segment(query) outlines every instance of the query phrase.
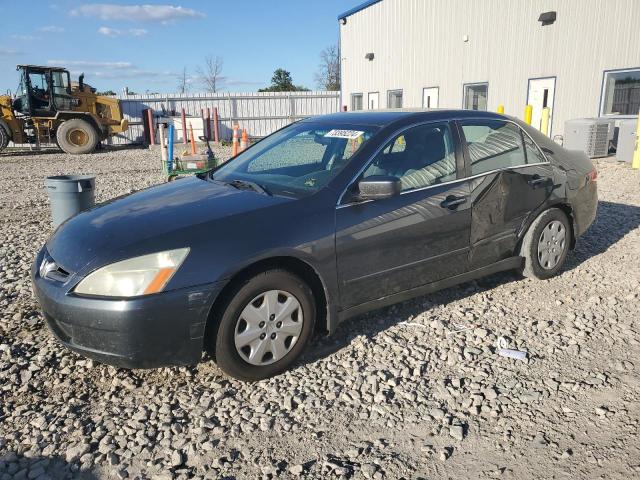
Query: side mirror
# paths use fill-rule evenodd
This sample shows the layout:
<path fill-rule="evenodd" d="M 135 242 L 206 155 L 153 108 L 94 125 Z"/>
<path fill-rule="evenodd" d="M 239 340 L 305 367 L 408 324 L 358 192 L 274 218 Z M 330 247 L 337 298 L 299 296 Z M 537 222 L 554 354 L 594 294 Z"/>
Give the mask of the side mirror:
<path fill-rule="evenodd" d="M 370 176 L 358 182 L 359 193 L 358 198 L 361 200 L 369 200 L 390 198 L 399 194 L 401 190 L 401 182 L 398 177 L 392 176 L 381 175 L 379 176 Z"/>

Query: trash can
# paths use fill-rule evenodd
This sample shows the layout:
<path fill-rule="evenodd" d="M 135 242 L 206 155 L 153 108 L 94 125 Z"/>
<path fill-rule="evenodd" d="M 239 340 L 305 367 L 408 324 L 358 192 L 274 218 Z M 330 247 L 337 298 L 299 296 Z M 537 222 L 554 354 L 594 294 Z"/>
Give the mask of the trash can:
<path fill-rule="evenodd" d="M 45 186 L 50 200 L 53 225 L 55 228 L 69 218 L 77 214 L 94 206 L 95 177 L 79 175 L 62 175 L 56 176 L 46 177 Z"/>

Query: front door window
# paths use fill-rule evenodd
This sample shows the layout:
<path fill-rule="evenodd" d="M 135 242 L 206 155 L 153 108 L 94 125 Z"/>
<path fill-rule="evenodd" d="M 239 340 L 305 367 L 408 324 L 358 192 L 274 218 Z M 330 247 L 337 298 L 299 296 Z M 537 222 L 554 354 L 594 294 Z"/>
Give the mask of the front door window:
<path fill-rule="evenodd" d="M 363 178 L 381 175 L 398 177 L 401 181 L 403 191 L 425 187 L 451 181 L 456 179 L 456 165 L 455 150 L 451 133 L 447 124 L 426 124 L 408 129 L 392 139 L 389 143 L 375 158 L 363 174 Z"/>

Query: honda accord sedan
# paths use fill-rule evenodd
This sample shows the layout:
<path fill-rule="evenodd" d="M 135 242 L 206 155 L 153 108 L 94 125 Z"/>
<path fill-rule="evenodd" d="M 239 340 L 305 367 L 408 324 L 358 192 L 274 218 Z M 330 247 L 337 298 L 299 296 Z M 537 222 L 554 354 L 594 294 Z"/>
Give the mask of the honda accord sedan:
<path fill-rule="evenodd" d="M 235 158 L 207 173 L 156 186 L 106 203 L 75 216 L 59 227 L 38 254 L 31 273 L 34 289 L 50 329 L 61 343 L 85 356 L 127 369 L 196 364 L 208 350 L 224 373 L 243 380 L 259 380 L 283 372 L 302 354 L 314 332 L 334 332 L 339 323 L 350 317 L 499 271 L 518 270 L 525 276 L 543 280 L 558 274 L 577 239 L 595 219 L 597 204 L 596 170 L 584 153 L 564 149 L 533 128 L 513 118 L 486 112 L 445 110 L 340 113 L 307 119 L 290 125 L 261 140 Z"/>

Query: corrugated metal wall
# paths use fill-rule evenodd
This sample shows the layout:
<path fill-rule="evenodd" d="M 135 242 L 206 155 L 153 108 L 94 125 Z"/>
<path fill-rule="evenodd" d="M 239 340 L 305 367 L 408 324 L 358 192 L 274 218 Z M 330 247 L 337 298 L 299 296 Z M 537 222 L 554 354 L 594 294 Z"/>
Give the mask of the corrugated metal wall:
<path fill-rule="evenodd" d="M 561 133 L 566 119 L 598 116 L 604 70 L 640 67 L 640 0 L 459 0 L 447 2 L 440 0 L 383 0 L 348 17 L 345 25 L 340 25 L 343 78 L 342 104 L 350 106 L 350 94 L 363 93 L 366 107 L 368 92 L 380 92 L 380 108 L 387 106 L 387 91 L 394 89 L 403 89 L 403 107 L 421 107 L 423 87 L 439 87 L 440 108 L 461 108 L 463 104 L 463 84 L 488 81 L 488 109 L 495 111 L 500 103 L 505 105 L 505 113 L 522 117 L 527 98 L 529 79 L 539 77 L 556 77 L 553 133 Z M 537 17 L 545 11 L 557 11 L 557 21 L 552 25 L 542 26 Z M 364 58 L 367 52 L 376 54 L 373 62 Z"/>
<path fill-rule="evenodd" d="M 242 128 L 246 128 L 250 136 L 255 137 L 265 136 L 295 120 L 311 116 L 337 112 L 339 108 L 339 92 L 319 91 L 309 92 L 271 92 L 249 93 L 183 94 L 134 95 L 120 96 L 125 117 L 130 121 L 130 127 L 127 132 L 111 139 L 108 143 L 115 144 L 142 143 L 144 137 L 143 133 L 142 110 L 149 108 L 160 112 L 163 108 L 170 114 L 174 111 L 179 116 L 183 107 L 188 116 L 200 117 L 202 109 L 210 108 L 212 116 L 214 108 L 218 108 L 221 135 L 223 139 L 231 139 L 232 125 L 237 122 Z"/>

